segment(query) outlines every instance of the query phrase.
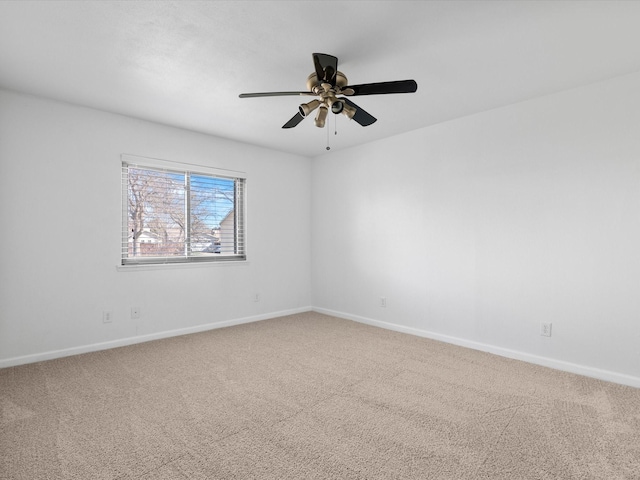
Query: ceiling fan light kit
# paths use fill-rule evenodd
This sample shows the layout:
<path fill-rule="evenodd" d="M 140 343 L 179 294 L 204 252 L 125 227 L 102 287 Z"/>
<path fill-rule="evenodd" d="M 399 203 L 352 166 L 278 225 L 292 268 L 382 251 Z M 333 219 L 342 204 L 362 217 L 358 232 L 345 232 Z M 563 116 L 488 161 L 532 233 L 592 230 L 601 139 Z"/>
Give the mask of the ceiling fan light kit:
<path fill-rule="evenodd" d="M 328 111 L 328 107 L 324 104 L 320 106 L 314 122 L 317 127 L 322 128 L 325 126 L 325 123 Z"/>
<path fill-rule="evenodd" d="M 362 126 L 372 125 L 377 119 L 349 100 L 346 96 L 370 95 L 404 93 L 412 93 L 417 91 L 417 83 L 413 80 L 407 80 L 373 83 L 349 86 L 347 78 L 343 73 L 337 70 L 338 60 L 335 56 L 319 53 L 312 54 L 315 71 L 307 77 L 307 91 L 268 92 L 260 93 L 247 93 L 239 94 L 240 98 L 248 98 L 274 96 L 317 96 L 318 98 L 299 106 L 298 113 L 281 127 L 286 129 L 295 127 L 314 110 L 318 109 L 314 124 L 321 129 L 325 126 L 328 112 L 345 115 L 348 119 L 352 119 Z"/>
<path fill-rule="evenodd" d="M 302 104 L 299 106 L 299 110 L 300 114 L 304 117 L 308 116 L 309 114 L 310 113 L 320 106 L 320 101 L 318 100 L 314 100 L 306 104 Z"/>

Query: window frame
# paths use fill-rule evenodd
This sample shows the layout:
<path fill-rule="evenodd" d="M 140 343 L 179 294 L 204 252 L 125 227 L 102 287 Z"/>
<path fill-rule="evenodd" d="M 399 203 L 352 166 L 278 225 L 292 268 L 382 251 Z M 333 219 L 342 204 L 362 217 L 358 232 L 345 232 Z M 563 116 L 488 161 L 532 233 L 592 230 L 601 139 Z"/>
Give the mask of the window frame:
<path fill-rule="evenodd" d="M 244 172 L 223 169 L 200 165 L 122 154 L 120 161 L 121 168 L 122 212 L 121 224 L 122 234 L 119 266 L 126 267 L 162 265 L 225 264 L 237 262 L 246 262 L 247 258 L 246 249 L 246 185 L 247 177 Z M 191 249 L 189 243 L 191 235 L 190 228 L 190 222 L 184 222 L 188 226 L 185 231 L 185 243 L 190 248 L 186 248 L 185 255 L 176 255 L 140 257 L 129 257 L 129 237 L 128 168 L 135 168 L 174 173 L 188 176 L 199 175 L 234 181 L 234 254 L 216 254 L 209 256 L 190 255 Z M 186 194 L 184 203 L 188 204 L 190 196 Z"/>

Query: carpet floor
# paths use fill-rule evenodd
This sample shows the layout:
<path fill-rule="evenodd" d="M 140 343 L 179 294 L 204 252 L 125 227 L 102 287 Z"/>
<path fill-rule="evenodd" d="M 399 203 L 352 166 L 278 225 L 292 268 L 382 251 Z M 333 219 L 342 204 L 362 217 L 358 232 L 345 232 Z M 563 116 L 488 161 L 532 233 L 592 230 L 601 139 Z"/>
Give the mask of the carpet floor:
<path fill-rule="evenodd" d="M 445 479 L 640 479 L 640 390 L 554 370 L 451 345 L 310 312 L 216 330 L 0 370 L 0 479 L 69 479 Z"/>

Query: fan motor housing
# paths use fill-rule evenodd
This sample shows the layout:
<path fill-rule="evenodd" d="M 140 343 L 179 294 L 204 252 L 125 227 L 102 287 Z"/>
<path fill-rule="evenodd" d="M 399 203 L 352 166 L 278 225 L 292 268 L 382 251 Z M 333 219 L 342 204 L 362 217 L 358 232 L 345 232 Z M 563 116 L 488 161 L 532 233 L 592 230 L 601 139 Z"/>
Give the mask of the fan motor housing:
<path fill-rule="evenodd" d="M 307 87 L 309 91 L 314 91 L 314 87 L 318 86 L 322 83 L 318 80 L 316 72 L 312 72 L 308 77 L 307 82 Z M 336 73 L 336 86 L 342 88 L 348 85 L 348 81 L 346 76 L 342 72 L 338 71 Z"/>

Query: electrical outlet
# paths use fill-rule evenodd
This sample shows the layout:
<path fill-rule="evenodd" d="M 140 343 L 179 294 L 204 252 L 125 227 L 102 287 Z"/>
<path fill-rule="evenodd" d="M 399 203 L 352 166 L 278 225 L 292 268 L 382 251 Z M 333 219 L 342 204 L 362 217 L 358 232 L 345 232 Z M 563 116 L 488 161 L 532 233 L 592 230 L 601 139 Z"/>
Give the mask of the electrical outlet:
<path fill-rule="evenodd" d="M 131 307 L 131 318 L 134 319 L 139 319 L 141 315 L 139 307 Z"/>
<path fill-rule="evenodd" d="M 259 293 L 255 293 L 254 296 L 254 302 L 259 302 L 260 300 L 260 295 Z"/>
<path fill-rule="evenodd" d="M 542 336 L 551 337 L 552 331 L 552 325 L 553 324 L 549 323 L 542 322 L 541 325 L 540 335 Z"/>
<path fill-rule="evenodd" d="M 387 302 L 386 297 L 381 297 L 380 300 L 380 307 L 385 307 L 387 306 Z"/>
<path fill-rule="evenodd" d="M 112 323 L 113 317 L 113 315 L 111 311 L 103 311 L 103 318 L 102 316 L 103 323 Z"/>

